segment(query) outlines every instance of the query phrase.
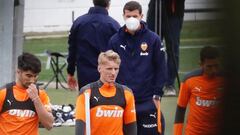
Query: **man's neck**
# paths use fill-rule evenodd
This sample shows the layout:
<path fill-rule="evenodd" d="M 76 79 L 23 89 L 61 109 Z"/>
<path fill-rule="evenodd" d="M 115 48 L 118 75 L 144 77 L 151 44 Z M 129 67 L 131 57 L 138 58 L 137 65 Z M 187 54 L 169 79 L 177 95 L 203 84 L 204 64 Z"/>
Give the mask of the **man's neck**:
<path fill-rule="evenodd" d="M 135 35 L 136 31 L 132 31 L 128 30 L 128 33 L 132 34 L 130 35 Z"/>
<path fill-rule="evenodd" d="M 106 85 L 113 86 L 114 84 L 114 83 L 103 81 L 101 78 L 100 81 L 104 84 L 108 84 Z"/>
<path fill-rule="evenodd" d="M 131 35 L 135 35 L 136 32 L 140 30 L 142 26 L 141 25 L 136 29 L 138 30 L 132 31 L 131 31 L 127 29 L 127 32 L 131 34 Z"/>
<path fill-rule="evenodd" d="M 16 85 L 21 88 L 26 89 L 28 89 L 26 87 L 22 85 L 22 83 L 16 80 Z"/>

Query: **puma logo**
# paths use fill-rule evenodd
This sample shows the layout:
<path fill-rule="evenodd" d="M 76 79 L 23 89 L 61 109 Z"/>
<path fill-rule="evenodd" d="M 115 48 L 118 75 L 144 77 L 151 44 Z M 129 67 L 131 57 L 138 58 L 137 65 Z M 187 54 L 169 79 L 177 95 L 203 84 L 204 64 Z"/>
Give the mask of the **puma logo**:
<path fill-rule="evenodd" d="M 193 90 L 197 92 L 200 92 L 201 90 L 201 88 L 199 87 L 194 87 L 194 89 Z"/>
<path fill-rule="evenodd" d="M 125 51 L 126 49 L 126 45 L 124 46 L 125 45 L 120 45 L 120 47 L 124 49 Z"/>
<path fill-rule="evenodd" d="M 152 114 L 151 114 L 148 116 L 155 118 L 156 118 L 156 113 Z"/>
<path fill-rule="evenodd" d="M 9 106 L 11 106 L 11 102 L 8 98 L 7 102 L 9 103 Z"/>
<path fill-rule="evenodd" d="M 99 101 L 99 97 L 94 96 L 93 98 L 98 102 Z"/>

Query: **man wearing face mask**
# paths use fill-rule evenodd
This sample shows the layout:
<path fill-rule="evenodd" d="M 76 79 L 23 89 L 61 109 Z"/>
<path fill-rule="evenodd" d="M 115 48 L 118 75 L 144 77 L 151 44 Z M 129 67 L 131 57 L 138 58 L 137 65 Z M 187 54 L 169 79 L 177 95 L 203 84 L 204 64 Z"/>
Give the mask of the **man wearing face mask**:
<path fill-rule="evenodd" d="M 112 37 L 109 42 L 109 49 L 112 49 L 120 55 L 122 62 L 117 79 L 116 81 L 127 86 L 132 89 L 135 97 L 136 110 L 137 114 L 138 135 L 162 135 L 164 131 L 164 121 L 162 116 L 161 118 L 160 105 L 160 100 L 163 94 L 162 88 L 165 82 L 166 65 L 163 48 L 159 36 L 148 29 L 145 23 L 141 20 L 143 16 L 142 13 L 142 7 L 137 1 L 131 1 L 126 3 L 123 9 L 123 16 L 126 24 L 114 35 Z"/>

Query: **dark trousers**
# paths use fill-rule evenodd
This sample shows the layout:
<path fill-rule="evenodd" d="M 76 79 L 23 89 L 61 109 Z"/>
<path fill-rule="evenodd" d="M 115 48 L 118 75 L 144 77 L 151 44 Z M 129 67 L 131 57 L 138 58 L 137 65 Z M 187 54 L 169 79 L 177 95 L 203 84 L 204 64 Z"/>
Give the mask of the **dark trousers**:
<path fill-rule="evenodd" d="M 161 134 L 158 132 L 157 123 L 157 117 L 156 113 L 157 114 L 156 110 L 152 110 L 154 111 L 150 111 L 143 113 L 143 112 L 141 113 L 137 113 L 137 133 L 138 131 L 137 135 L 160 135 L 164 135 L 165 127 L 165 120 L 163 115 L 161 112 L 161 122 L 162 130 L 162 134 Z"/>
<path fill-rule="evenodd" d="M 181 30 L 183 21 L 184 7 L 184 0 L 176 1 L 177 2 L 181 2 L 176 5 L 178 8 L 176 9 L 183 9 L 181 10 L 176 11 L 176 14 L 174 14 L 168 13 L 172 10 L 169 10 L 169 2 L 171 1 L 166 0 L 162 0 L 162 5 L 161 12 L 162 10 L 161 17 L 162 18 L 155 18 L 155 1 L 157 0 L 150 0 L 148 7 L 149 7 L 147 15 L 147 24 L 149 29 L 153 31 L 155 31 L 155 19 L 161 20 L 161 37 L 162 41 L 164 39 L 166 43 L 167 57 L 167 66 L 168 72 L 167 76 L 166 85 L 174 85 L 175 78 L 176 78 L 179 66 L 179 54 L 180 34 Z"/>
<path fill-rule="evenodd" d="M 174 85 L 174 83 L 177 73 L 179 66 L 179 53 L 180 37 L 181 27 L 182 29 L 183 18 L 178 16 L 169 16 L 168 15 L 167 20 L 162 20 L 162 36 L 166 43 L 167 59 L 167 65 L 168 73 L 167 78 L 166 85 Z"/>

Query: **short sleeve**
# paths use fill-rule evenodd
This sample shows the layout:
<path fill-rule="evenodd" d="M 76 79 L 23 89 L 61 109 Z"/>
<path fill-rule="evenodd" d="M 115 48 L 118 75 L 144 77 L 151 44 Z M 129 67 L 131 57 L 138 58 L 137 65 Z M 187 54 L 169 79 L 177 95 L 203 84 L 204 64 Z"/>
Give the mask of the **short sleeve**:
<path fill-rule="evenodd" d="M 135 102 L 134 97 L 132 92 L 127 90 L 124 91 L 126 102 L 126 106 L 124 112 L 124 124 L 128 124 L 136 121 L 136 117 Z"/>

